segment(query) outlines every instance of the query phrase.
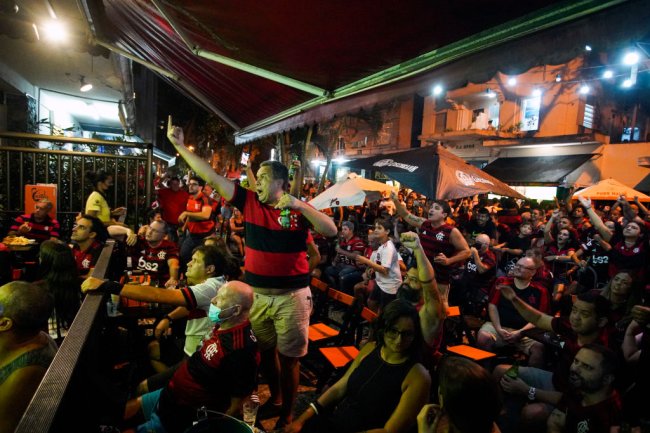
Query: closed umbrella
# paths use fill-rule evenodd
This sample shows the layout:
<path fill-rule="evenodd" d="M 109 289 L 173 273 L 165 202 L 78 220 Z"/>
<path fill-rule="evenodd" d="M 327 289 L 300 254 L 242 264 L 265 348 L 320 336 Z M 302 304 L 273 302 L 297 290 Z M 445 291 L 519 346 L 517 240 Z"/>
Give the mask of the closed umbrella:
<path fill-rule="evenodd" d="M 333 207 L 362 205 L 366 199 L 370 201 L 378 200 L 382 197 L 382 193 L 397 189 L 386 184 L 359 177 L 354 173 L 350 173 L 347 179 L 334 185 L 321 193 L 309 202 L 313 206 L 319 210 Z"/>
<path fill-rule="evenodd" d="M 623 184 L 615 179 L 610 178 L 601 181 L 593 185 L 578 191 L 573 194 L 573 198 L 582 197 L 589 198 L 593 200 L 616 200 L 622 195 L 626 196 L 629 200 L 636 196 L 638 196 L 639 201 L 650 202 L 650 196 L 644 194 L 634 189 Z"/>

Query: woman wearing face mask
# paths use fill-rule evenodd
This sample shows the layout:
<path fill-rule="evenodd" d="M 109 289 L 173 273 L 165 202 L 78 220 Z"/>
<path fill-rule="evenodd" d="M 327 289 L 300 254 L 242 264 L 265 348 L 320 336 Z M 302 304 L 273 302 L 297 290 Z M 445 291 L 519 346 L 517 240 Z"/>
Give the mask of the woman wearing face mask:
<path fill-rule="evenodd" d="M 120 216 L 126 212 L 126 208 L 121 207 L 111 210 L 108 204 L 106 196 L 107 192 L 113 185 L 113 176 L 103 170 L 99 170 L 96 172 L 87 172 L 86 176 L 90 181 L 93 186 L 93 191 L 89 196 L 86 202 L 85 210 L 85 214 L 97 217 L 107 226 L 114 225 L 124 225 L 117 222 L 114 218 Z"/>

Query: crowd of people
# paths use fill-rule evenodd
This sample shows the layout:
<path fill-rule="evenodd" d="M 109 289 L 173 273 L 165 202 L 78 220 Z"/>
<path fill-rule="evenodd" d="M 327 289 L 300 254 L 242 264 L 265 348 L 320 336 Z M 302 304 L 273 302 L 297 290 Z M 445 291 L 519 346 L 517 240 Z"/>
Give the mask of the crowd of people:
<path fill-rule="evenodd" d="M 58 222 L 50 216 L 51 202 L 39 200 L 33 213 L 18 217 L 8 233 L 36 240 L 39 276 L 32 282 L 10 282 L 0 288 L 0 431 L 12 431 L 76 314 L 86 291 L 100 291 L 127 299 L 167 305 L 170 311 L 158 321 L 147 349 L 154 375 L 142 379 L 124 408 L 124 427 L 144 431 L 181 432 L 192 426 L 198 407 L 205 406 L 240 417 L 243 403 L 254 396 L 260 375 L 269 386 L 270 397 L 260 408 L 259 417 L 278 417 L 275 429 L 289 433 L 337 431 L 436 432 L 548 431 L 552 432 L 639 431 L 650 428 L 643 392 L 650 383 L 649 241 L 650 213 L 636 198 L 603 203 L 581 198 L 542 203 L 477 197 L 451 201 L 435 200 L 409 190 L 395 191 L 378 202 L 318 211 L 308 204 L 316 190 L 303 181 L 299 162 L 292 163 L 292 180 L 287 167 L 276 161 L 263 161 L 254 175 L 249 165 L 247 186 L 221 176 L 185 146 L 182 129 L 170 124 L 167 137 L 194 171 L 184 179 L 168 174 L 156 180 L 157 199 L 146 224 L 135 230 L 116 220 L 126 209 L 110 209 L 105 196 L 114 179 L 103 171 L 89 174 L 94 188 L 75 223 L 69 245 L 60 239 Z M 294 417 L 301 358 L 308 354 L 308 329 L 314 300 L 309 285 L 313 277 L 355 297 L 355 308 L 368 307 L 379 315 L 352 365 L 302 412 Z M 446 354 L 446 346 L 461 342 L 496 355 L 481 363 Z M 105 280 L 93 277 L 91 272 L 109 236 L 118 240 Z M 162 343 L 170 328 L 183 320 L 181 351 Z M 474 329 L 456 326 L 471 315 L 482 323 Z M 147 284 L 134 284 L 128 277 L 135 273 L 147 274 Z M 460 307 L 460 319 L 446 316 L 451 305 Z"/>

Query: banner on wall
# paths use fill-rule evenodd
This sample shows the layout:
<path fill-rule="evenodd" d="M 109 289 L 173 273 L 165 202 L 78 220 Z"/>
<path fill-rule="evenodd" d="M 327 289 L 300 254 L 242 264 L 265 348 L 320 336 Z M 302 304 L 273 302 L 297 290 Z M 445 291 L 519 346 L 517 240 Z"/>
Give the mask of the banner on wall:
<path fill-rule="evenodd" d="M 42 199 L 48 199 L 53 205 L 52 209 L 49 214 L 52 219 L 56 218 L 57 208 L 57 184 L 37 184 L 35 185 L 25 185 L 25 206 L 24 210 L 25 214 L 31 214 L 35 209 L 35 204 Z"/>

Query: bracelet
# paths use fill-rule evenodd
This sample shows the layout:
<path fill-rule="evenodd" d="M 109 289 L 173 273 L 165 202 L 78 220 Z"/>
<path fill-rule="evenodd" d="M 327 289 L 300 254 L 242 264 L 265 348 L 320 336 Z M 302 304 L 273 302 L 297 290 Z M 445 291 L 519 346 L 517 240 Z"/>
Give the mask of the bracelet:
<path fill-rule="evenodd" d="M 534 401 L 536 397 L 536 388 L 534 387 L 530 387 L 528 393 L 528 398 L 530 401 Z"/>
<path fill-rule="evenodd" d="M 321 412 L 324 412 L 324 407 L 316 400 L 314 400 L 309 406 L 311 407 L 317 416 L 319 416 Z"/>

